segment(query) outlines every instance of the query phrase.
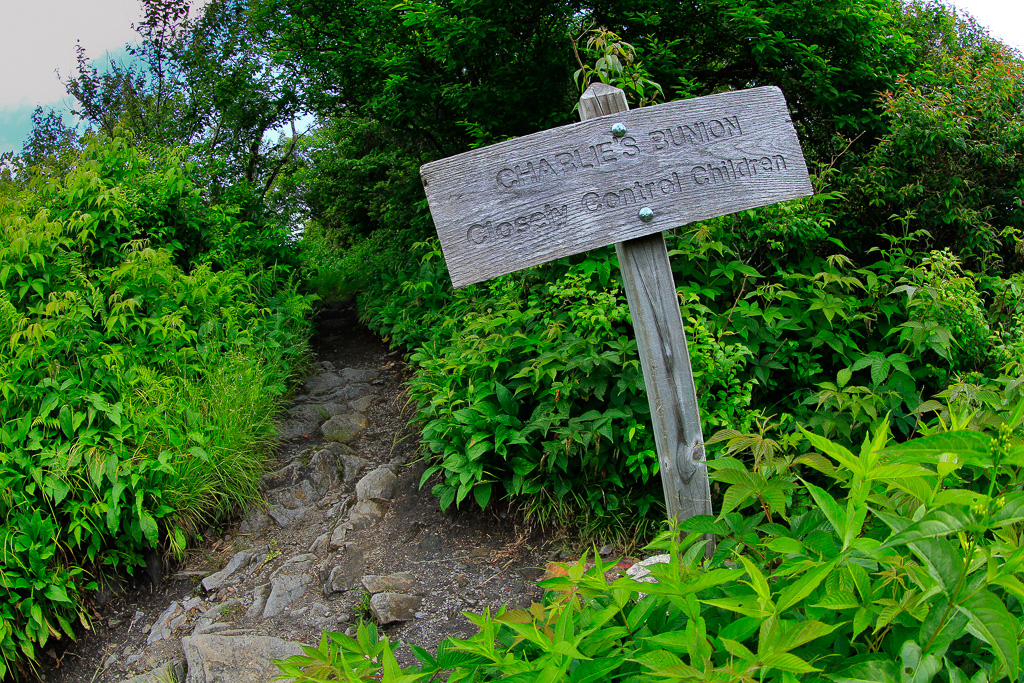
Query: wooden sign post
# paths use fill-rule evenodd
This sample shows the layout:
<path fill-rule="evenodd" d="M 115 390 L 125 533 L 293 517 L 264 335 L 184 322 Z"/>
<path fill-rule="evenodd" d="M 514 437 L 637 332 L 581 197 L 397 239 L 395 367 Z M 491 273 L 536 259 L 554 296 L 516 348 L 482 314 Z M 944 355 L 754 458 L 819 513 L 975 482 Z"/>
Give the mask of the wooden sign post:
<path fill-rule="evenodd" d="M 771 86 L 684 100 L 629 111 L 623 90 L 596 82 L 579 99 L 581 122 L 503 142 L 423 165 L 420 173 L 454 287 L 460 287 L 594 248 L 615 243 L 647 390 L 668 515 L 680 521 L 712 511 L 699 409 L 677 295 L 662 231 L 688 223 L 813 194 L 802 152 L 781 91 Z"/>

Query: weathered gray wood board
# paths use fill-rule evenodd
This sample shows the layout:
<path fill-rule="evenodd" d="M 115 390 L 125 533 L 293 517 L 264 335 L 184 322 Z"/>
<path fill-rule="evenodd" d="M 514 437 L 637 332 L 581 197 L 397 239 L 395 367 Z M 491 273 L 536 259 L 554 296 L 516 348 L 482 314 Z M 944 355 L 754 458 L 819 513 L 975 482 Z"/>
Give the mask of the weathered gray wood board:
<path fill-rule="evenodd" d="M 673 276 L 663 235 L 659 232 L 615 244 L 635 335 L 651 412 L 652 424 L 668 516 L 681 521 L 700 514 L 713 514 L 699 409 L 684 329 Z M 584 118 L 625 111 L 628 107 L 623 90 L 598 83 L 591 86 L 580 100 L 580 116 Z M 714 546 L 709 541 L 705 551 L 709 556 Z"/>
<path fill-rule="evenodd" d="M 430 208 L 454 286 L 460 287 L 572 254 L 669 229 L 683 224 L 812 194 L 804 158 L 781 91 L 773 86 L 678 101 L 604 116 L 492 145 L 424 165 L 421 172 Z M 654 220 L 642 222 L 637 215 L 642 207 L 653 209 Z M 627 131 L 619 138 L 611 132 L 614 123 L 622 123 Z"/>

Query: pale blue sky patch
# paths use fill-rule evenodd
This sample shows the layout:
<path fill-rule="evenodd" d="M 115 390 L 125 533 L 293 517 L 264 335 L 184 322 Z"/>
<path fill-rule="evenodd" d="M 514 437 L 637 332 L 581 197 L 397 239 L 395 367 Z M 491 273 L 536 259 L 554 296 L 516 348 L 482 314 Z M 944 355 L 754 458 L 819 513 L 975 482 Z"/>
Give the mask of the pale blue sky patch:
<path fill-rule="evenodd" d="M 0 109 L 0 153 L 13 150 L 20 151 L 32 127 L 32 123 L 30 117 L 36 106 L 29 104 L 18 106 L 13 106 Z"/>

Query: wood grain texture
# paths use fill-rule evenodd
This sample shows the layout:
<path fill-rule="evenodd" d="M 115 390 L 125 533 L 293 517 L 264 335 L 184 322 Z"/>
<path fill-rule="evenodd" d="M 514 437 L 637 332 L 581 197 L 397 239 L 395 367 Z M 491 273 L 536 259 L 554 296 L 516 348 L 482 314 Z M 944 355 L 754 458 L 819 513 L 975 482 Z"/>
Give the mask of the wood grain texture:
<path fill-rule="evenodd" d="M 783 95 L 777 87 L 765 87 L 676 101 L 632 111 L 612 107 L 617 97 L 603 84 L 581 100 L 582 122 L 503 142 L 424 165 L 420 172 L 453 284 L 459 287 L 580 252 L 701 220 L 811 194 L 807 170 Z M 654 210 L 654 221 L 642 223 L 637 214 L 645 206 Z M 624 136 L 615 138 L 611 129 L 619 121 L 628 129 Z"/>
<path fill-rule="evenodd" d="M 616 250 L 634 329 L 650 407 L 655 440 L 668 517 L 682 521 L 698 514 L 713 514 L 698 403 L 683 324 L 667 249 L 661 232 L 617 243 Z M 580 98 L 580 117 L 620 112 L 629 107 L 621 90 L 602 84 L 595 84 Z M 711 553 L 712 545 L 709 541 L 705 552 Z"/>

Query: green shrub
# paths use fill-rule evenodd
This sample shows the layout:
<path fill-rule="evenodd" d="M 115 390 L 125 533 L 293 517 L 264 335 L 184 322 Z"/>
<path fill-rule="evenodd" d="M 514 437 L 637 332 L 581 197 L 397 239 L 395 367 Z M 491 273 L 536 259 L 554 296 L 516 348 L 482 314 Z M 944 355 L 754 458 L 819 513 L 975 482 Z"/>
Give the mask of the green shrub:
<path fill-rule="evenodd" d="M 930 435 L 895 444 L 885 423 L 853 451 L 806 431 L 812 450 L 807 456 L 773 458 L 761 471 L 763 484 L 786 482 L 792 494 L 775 500 L 748 495 L 741 484 L 732 484 L 726 494 L 741 488 L 737 510 L 691 518 L 652 545 L 670 553 L 670 562 L 651 567 L 658 583 L 646 585 L 623 577 L 608 585 L 600 556 L 567 568 L 567 575 L 544 581 L 545 599 L 527 608 L 466 615 L 480 630 L 473 638 L 445 640 L 434 655 L 412 645 L 420 664 L 401 671 L 388 644 L 372 627 L 361 627 L 356 639 L 325 633 L 319 647 L 278 663 L 280 670 L 300 683 L 333 680 L 417 681 L 447 673 L 449 681 L 755 681 L 989 681 L 1018 680 L 1024 598 L 1020 533 L 1024 525 L 1024 401 L 1012 404 L 998 400 L 997 425 L 986 432 L 932 427 Z M 752 472 L 736 459 L 718 461 L 718 471 Z M 704 558 L 704 533 L 718 540 L 712 558 Z"/>
<path fill-rule="evenodd" d="M 433 242 L 418 245 L 419 267 L 393 273 L 361 300 L 364 319 L 392 343 L 408 348 L 417 374 L 410 384 L 431 463 L 423 482 L 437 474 L 434 489 L 443 507 L 469 500 L 484 506 L 497 495 L 522 504 L 527 513 L 542 522 L 586 518 L 590 532 L 662 518 L 662 495 L 636 348 L 612 251 L 601 250 L 452 291 L 441 253 Z M 919 430 L 923 402 L 966 379 L 982 384 L 1021 374 L 1019 281 L 971 272 L 949 251 L 917 251 L 918 233 L 891 239 L 891 248 L 870 252 L 875 260 L 859 267 L 842 252 L 827 256 L 805 253 L 799 268 L 752 267 L 729 241 L 731 234 L 753 235 L 758 226 L 793 221 L 806 232 L 811 224 L 826 226 L 839 195 L 828 195 L 706 222 L 687 233 L 668 235 L 705 431 L 713 455 L 723 449 L 740 454 L 755 440 L 801 442 L 795 425 L 802 422 L 852 448 L 887 414 L 902 439 Z"/>
<path fill-rule="evenodd" d="M 271 419 L 296 367 L 305 360 L 309 299 L 296 294 L 288 269 L 266 265 L 266 255 L 242 244 L 243 228 L 233 223 L 234 207 L 204 206 L 175 153 L 148 155 L 117 138 L 93 140 L 67 179 L 39 180 L 26 193 L 0 200 L 0 488 L 0 677 L 34 658 L 51 638 L 74 637 L 73 624 L 90 627 L 84 595 L 105 572 L 133 572 L 147 550 L 166 549 L 179 555 L 196 529 L 252 498 L 274 435 Z M 230 268 L 221 258 L 243 263 Z"/>
<path fill-rule="evenodd" d="M 414 347 L 410 359 L 419 369 L 409 388 L 418 402 L 423 443 L 436 461 L 423 475 L 424 484 L 436 472 L 442 480 L 433 487 L 444 509 L 470 497 L 482 507 L 496 494 L 521 503 L 541 522 L 564 521 L 584 514 L 596 528 L 622 523 L 660 507 L 661 493 L 656 481 L 657 460 L 647 424 L 648 406 L 635 342 L 631 337 L 626 299 L 613 279 L 610 250 L 452 292 L 440 251 L 435 242 L 419 245 L 420 270 L 387 297 L 364 303 L 364 316 L 393 342 Z M 722 343 L 695 317 L 685 323 L 693 344 L 692 365 L 703 388 L 699 398 L 709 426 L 749 425 L 746 410 L 754 381 L 741 376 L 749 353 L 742 345 Z"/>

